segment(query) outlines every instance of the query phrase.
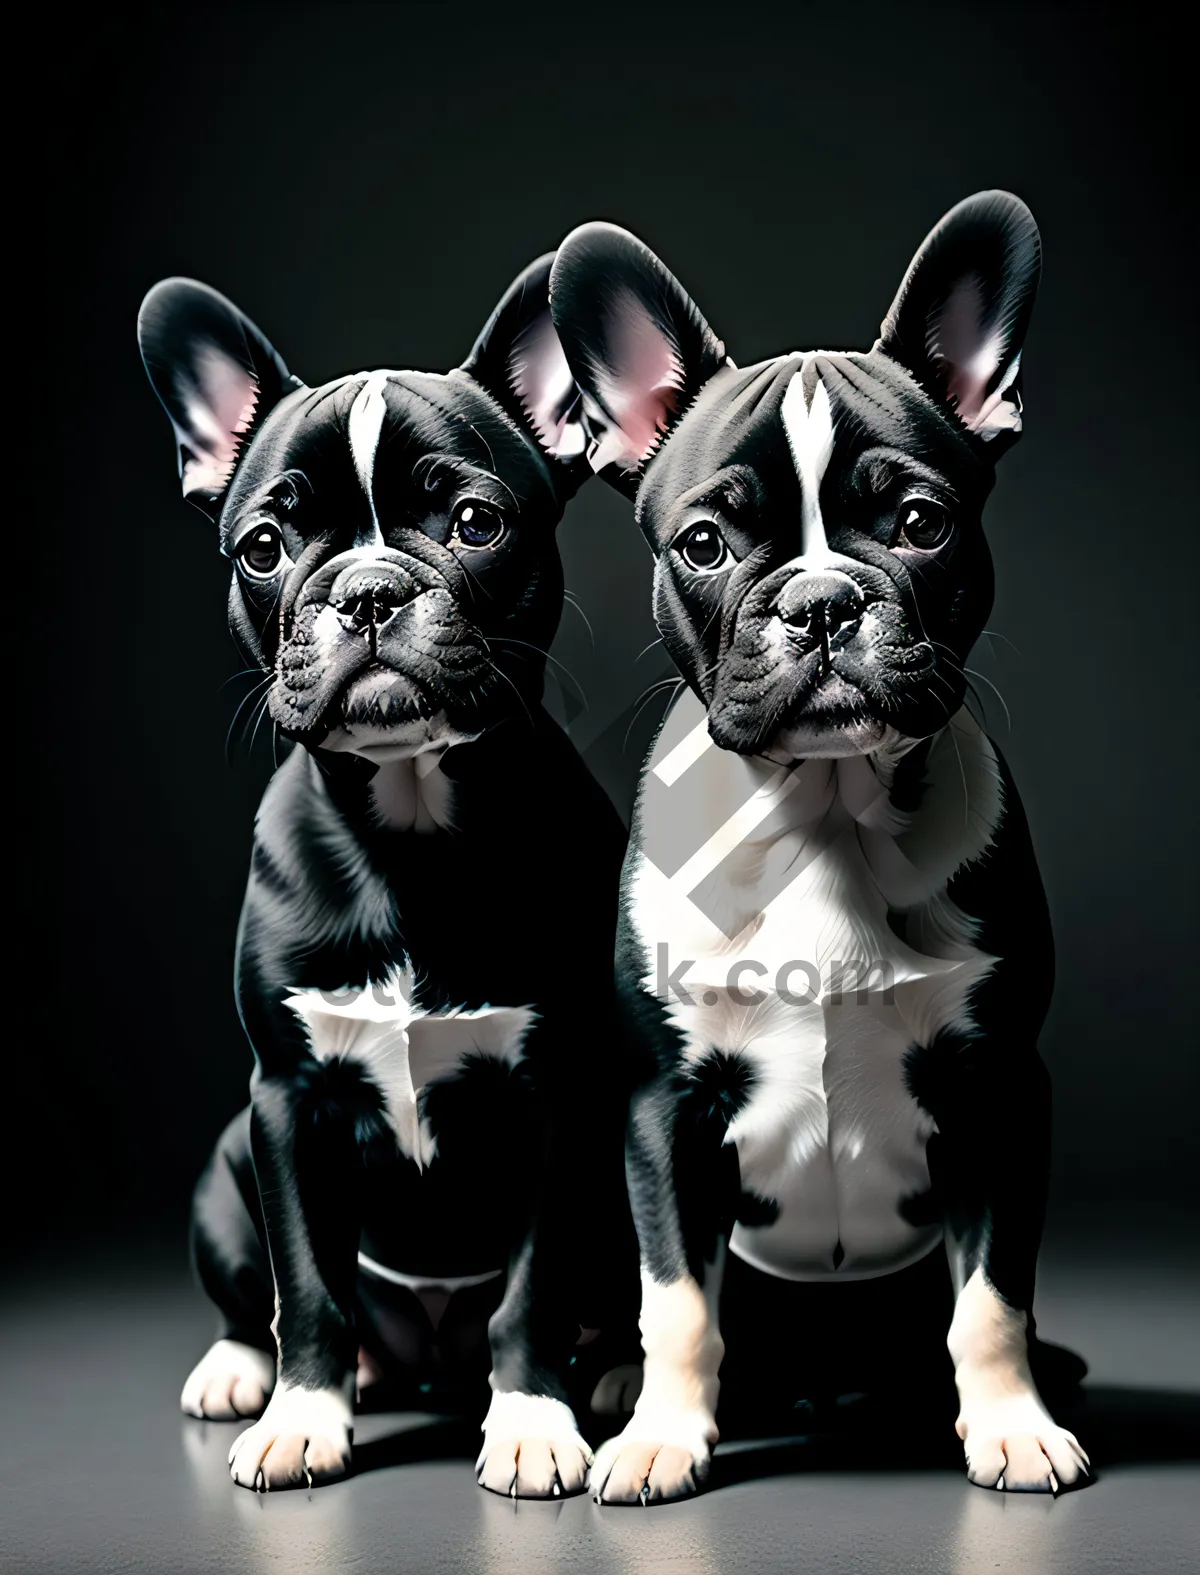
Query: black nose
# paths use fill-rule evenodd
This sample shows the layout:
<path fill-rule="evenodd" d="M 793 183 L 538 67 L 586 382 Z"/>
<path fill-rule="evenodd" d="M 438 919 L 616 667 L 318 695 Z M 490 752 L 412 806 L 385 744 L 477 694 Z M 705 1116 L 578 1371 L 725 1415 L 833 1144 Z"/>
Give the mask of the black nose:
<path fill-rule="evenodd" d="M 849 639 L 860 623 L 864 604 L 862 593 L 848 578 L 838 575 L 815 573 L 801 573 L 792 578 L 780 594 L 777 610 L 789 640 L 805 652 L 820 648 L 827 665 L 831 648 L 836 650 Z"/>
<path fill-rule="evenodd" d="M 333 604 L 339 620 L 349 632 L 360 634 L 382 627 L 407 597 L 393 585 L 374 585 L 366 588 L 356 588 L 341 596 Z"/>

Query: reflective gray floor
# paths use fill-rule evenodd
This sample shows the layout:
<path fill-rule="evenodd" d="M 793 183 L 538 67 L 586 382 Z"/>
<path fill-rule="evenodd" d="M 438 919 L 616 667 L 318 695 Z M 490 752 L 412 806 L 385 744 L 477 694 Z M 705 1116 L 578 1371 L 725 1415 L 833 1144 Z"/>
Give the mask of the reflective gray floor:
<path fill-rule="evenodd" d="M 208 1309 L 160 1249 L 129 1262 L 103 1254 L 92 1268 L 48 1264 L 17 1277 L 0 1309 L 0 1568 L 19 1572 L 260 1572 L 264 1575 L 333 1571 L 490 1575 L 754 1571 L 919 1572 L 923 1575 L 1152 1575 L 1200 1566 L 1200 1376 L 1197 1279 L 1141 1243 L 1115 1253 L 1110 1240 L 1101 1255 L 1048 1249 L 1041 1280 L 1041 1325 L 1045 1337 L 1071 1342 L 1093 1366 L 1078 1430 L 1099 1471 L 1092 1487 L 1057 1500 L 993 1494 L 969 1487 L 952 1465 L 907 1458 L 904 1436 L 865 1440 L 858 1454 L 801 1442 L 721 1446 L 714 1490 L 695 1502 L 649 1510 L 600 1510 L 588 1500 L 515 1506 L 475 1488 L 469 1462 L 473 1438 L 427 1419 L 376 1414 L 356 1424 L 356 1478 L 316 1492 L 257 1496 L 230 1484 L 225 1461 L 235 1425 L 187 1422 L 174 1410 L 180 1382 L 210 1332 Z"/>

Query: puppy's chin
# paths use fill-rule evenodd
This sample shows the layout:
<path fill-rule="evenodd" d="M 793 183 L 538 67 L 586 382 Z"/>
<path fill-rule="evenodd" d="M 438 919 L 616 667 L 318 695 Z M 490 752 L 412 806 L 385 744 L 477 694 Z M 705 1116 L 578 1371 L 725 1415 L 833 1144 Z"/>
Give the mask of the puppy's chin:
<path fill-rule="evenodd" d="M 819 718 L 799 720 L 780 730 L 770 744 L 762 753 L 768 758 L 782 764 L 788 764 L 795 760 L 843 758 L 873 753 L 884 741 L 887 731 L 884 723 L 863 716 L 840 724 L 833 724 Z"/>
<path fill-rule="evenodd" d="M 376 764 L 385 764 L 409 759 L 435 751 L 440 752 L 454 745 L 470 742 L 480 737 L 479 733 L 465 733 L 451 726 L 442 712 L 430 717 L 384 729 L 361 725 L 344 725 L 329 732 L 317 747 L 328 752 L 355 754 Z"/>
<path fill-rule="evenodd" d="M 840 758 L 871 753 L 885 740 L 888 730 L 885 724 L 871 715 L 861 690 L 834 672 L 787 708 L 768 696 L 762 714 L 755 715 L 756 708 L 721 704 L 720 685 L 709 716 L 709 734 L 718 746 L 744 755 L 758 755 L 784 765 L 805 758 Z M 777 718 L 782 709 L 784 721 L 772 727 L 771 710 Z"/>
<path fill-rule="evenodd" d="M 452 722 L 444 709 L 432 710 L 428 696 L 412 679 L 396 673 L 373 670 L 356 679 L 347 689 L 341 702 L 341 716 L 316 747 L 330 752 L 355 754 L 376 764 L 405 760 L 477 739 L 482 730 L 469 731 Z"/>

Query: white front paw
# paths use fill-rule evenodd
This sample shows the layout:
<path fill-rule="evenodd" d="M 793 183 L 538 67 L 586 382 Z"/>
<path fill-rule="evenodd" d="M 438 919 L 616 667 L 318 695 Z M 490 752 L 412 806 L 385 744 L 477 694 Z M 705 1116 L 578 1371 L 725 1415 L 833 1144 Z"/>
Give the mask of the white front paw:
<path fill-rule="evenodd" d="M 964 1402 L 956 1427 L 965 1447 L 968 1479 L 977 1485 L 1007 1491 L 1056 1493 L 1087 1476 L 1090 1462 L 1074 1435 L 1056 1425 L 1035 1393 L 1021 1392 L 992 1399 Z"/>
<path fill-rule="evenodd" d="M 496 1391 L 483 1424 L 484 1445 L 476 1464 L 477 1480 L 485 1489 L 516 1498 L 554 1498 L 582 1491 L 593 1453 L 580 1435 L 572 1411 L 565 1403 L 548 1397 Z"/>
<path fill-rule="evenodd" d="M 224 1420 L 256 1416 L 262 1411 L 275 1384 L 275 1360 L 265 1352 L 235 1340 L 221 1339 L 214 1343 L 189 1375 L 181 1394 L 181 1409 L 187 1414 L 205 1419 Z"/>
<path fill-rule="evenodd" d="M 597 1503 L 649 1504 L 679 1499 L 698 1493 L 707 1477 L 718 1431 L 710 1413 L 638 1406 L 623 1432 L 601 1445 L 590 1473 L 589 1487 Z"/>
<path fill-rule="evenodd" d="M 278 1385 L 261 1419 L 241 1434 L 230 1449 L 231 1478 L 240 1485 L 265 1491 L 275 1488 L 321 1485 L 344 1476 L 349 1469 L 353 1428 L 349 1388 L 312 1390 Z"/>

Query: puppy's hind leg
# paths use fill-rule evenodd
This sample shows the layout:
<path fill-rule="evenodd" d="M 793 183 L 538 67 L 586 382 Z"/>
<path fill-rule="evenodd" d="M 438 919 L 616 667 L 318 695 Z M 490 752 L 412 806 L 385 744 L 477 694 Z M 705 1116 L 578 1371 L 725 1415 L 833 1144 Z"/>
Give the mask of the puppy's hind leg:
<path fill-rule="evenodd" d="M 263 1245 L 261 1213 L 250 1153 L 249 1108 L 234 1118 L 219 1139 L 194 1193 L 191 1226 L 192 1255 L 197 1275 L 220 1315 L 220 1335 L 188 1375 L 181 1394 L 181 1408 L 187 1415 L 215 1420 L 256 1417 L 261 1413 L 276 1383 L 275 1344 L 270 1327 L 274 1309 L 270 1269 Z"/>
<path fill-rule="evenodd" d="M 937 1179 L 946 1202 L 948 1245 L 957 1294 L 948 1338 L 960 1403 L 957 1431 L 964 1444 L 969 1479 L 976 1485 L 1010 1491 L 1055 1493 L 1087 1479 L 1089 1460 L 1073 1434 L 1055 1424 L 1037 1388 L 1030 1362 L 1033 1290 L 1049 1166 L 1050 1089 L 1048 1075 L 1034 1048 L 1012 1047 L 1002 1056 L 995 1045 L 985 1043 L 960 1053 L 939 1120 Z"/>

